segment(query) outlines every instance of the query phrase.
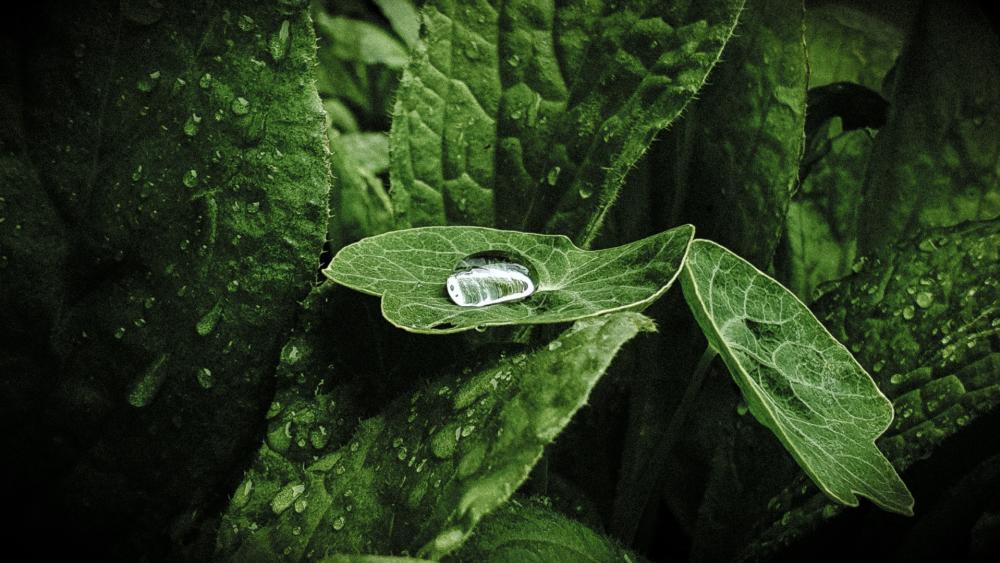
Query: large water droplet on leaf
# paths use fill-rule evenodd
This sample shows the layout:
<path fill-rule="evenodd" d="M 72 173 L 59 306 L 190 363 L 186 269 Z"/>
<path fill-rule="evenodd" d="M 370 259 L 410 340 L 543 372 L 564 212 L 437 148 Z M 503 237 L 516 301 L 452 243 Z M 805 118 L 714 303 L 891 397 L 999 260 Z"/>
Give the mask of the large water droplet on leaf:
<path fill-rule="evenodd" d="M 525 299 L 534 293 L 538 286 L 537 277 L 531 269 L 523 264 L 524 261 L 502 252 L 481 252 L 465 257 L 456 265 L 454 273 L 447 278 L 446 285 L 447 293 L 455 304 L 465 307 L 480 307 Z"/>

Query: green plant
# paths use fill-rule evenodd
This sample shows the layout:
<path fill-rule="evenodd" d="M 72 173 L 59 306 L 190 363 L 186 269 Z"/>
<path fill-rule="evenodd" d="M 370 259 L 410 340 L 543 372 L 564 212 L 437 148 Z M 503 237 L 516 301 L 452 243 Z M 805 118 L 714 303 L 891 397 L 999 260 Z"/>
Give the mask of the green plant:
<path fill-rule="evenodd" d="M 592 2 L 314 1 L 224 2 L 208 5 L 106 0 L 41 11 L 36 25 L 3 36 L 0 89 L 0 397 L 12 483 L 23 483 L 10 504 L 34 507 L 16 530 L 26 539 L 44 524 L 66 540 L 50 549 L 120 559 L 270 561 L 593 561 L 793 559 L 810 550 L 907 558 L 950 552 L 989 553 L 998 490 L 1000 171 L 1000 39 L 974 7 L 956 2 L 912 4 L 871 14 L 840 3 L 741 0 Z M 536 288 L 525 300 L 460 308 L 445 293 L 445 281 L 464 258 L 497 253 L 527 268 Z"/>

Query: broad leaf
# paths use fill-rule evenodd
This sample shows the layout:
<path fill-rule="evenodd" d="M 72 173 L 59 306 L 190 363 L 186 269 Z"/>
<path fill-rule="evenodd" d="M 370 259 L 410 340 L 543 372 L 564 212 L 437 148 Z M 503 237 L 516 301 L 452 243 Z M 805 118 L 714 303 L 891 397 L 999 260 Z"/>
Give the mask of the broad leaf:
<path fill-rule="evenodd" d="M 693 205 L 708 207 L 703 218 L 691 219 L 701 230 L 755 264 L 763 267 L 769 264 L 779 239 L 789 201 L 797 181 L 804 140 L 807 68 L 804 41 L 804 12 L 801 0 L 750 0 L 743 12 L 733 38 L 726 46 L 722 61 L 714 71 L 709 83 L 684 118 L 683 133 L 690 142 L 683 152 L 691 157 L 683 165 L 685 176 L 674 190 L 686 190 Z"/>
<path fill-rule="evenodd" d="M 436 559 L 459 547 L 483 516 L 503 503 L 525 479 L 546 445 L 551 442 L 579 409 L 621 345 L 641 331 L 654 329 L 650 320 L 636 313 L 622 313 L 579 321 L 553 341 L 533 351 L 501 358 L 468 375 L 446 376 L 387 406 L 383 415 L 364 421 L 349 444 L 312 462 L 301 463 L 284 457 L 264 444 L 255 465 L 237 489 L 219 532 L 220 555 L 236 560 L 309 560 L 327 553 L 414 553 Z"/>
<path fill-rule="evenodd" d="M 779 265 L 790 288 L 807 303 L 812 300 L 814 291 L 822 283 L 849 275 L 855 260 L 862 187 L 873 143 L 873 133 L 865 129 L 845 131 L 840 118 L 833 118 L 811 136 L 802 167 L 799 189 L 790 203 L 787 216 L 784 262 Z M 813 88 L 844 82 L 861 85 L 880 93 L 883 80 L 895 61 L 903 41 L 902 34 L 896 27 L 877 18 L 842 5 L 828 5 L 808 9 L 806 20 L 806 43 L 810 65 L 809 86 Z M 848 104 L 847 111 L 853 111 L 856 104 Z M 810 117 L 818 108 L 810 107 Z"/>
<path fill-rule="evenodd" d="M 0 89 L 4 117 L 0 132 L 0 201 L 17 207 L 0 214 L 0 245 L 4 246 L 3 301 L 30 301 L 41 286 L 57 315 L 23 341 L 22 351 L 44 357 L 55 369 L 39 376 L 44 392 L 30 398 L 36 408 L 10 433 L 34 437 L 34 458 L 54 460 L 30 477 L 45 487 L 47 527 L 54 511 L 78 515 L 75 531 L 102 547 L 108 533 L 122 559 L 139 559 L 139 551 L 166 542 L 172 521 L 185 511 L 174 532 L 185 535 L 210 504 L 220 501 L 233 464 L 255 440 L 253 427 L 263 412 L 282 333 L 289 328 L 297 303 L 308 291 L 324 236 L 329 175 L 323 136 L 323 114 L 314 84 L 315 39 L 308 13 L 289 4 L 217 2 L 194 9 L 184 3 L 107 1 L 37 11 L 23 43 L 5 41 L 0 57 L 5 71 Z M 44 248 L 52 241 L 65 233 L 66 255 Z M 11 279 L 32 281 L 34 289 L 7 282 Z"/>
<path fill-rule="evenodd" d="M 473 11 L 456 2 L 434 0 L 424 7 L 425 38 L 404 74 L 393 116 L 393 159 L 391 172 L 394 201 L 401 225 L 471 224 L 573 234 L 578 242 L 589 243 L 628 170 L 644 152 L 656 132 L 670 124 L 699 89 L 732 31 L 742 0 L 687 2 L 632 1 L 607 6 L 576 0 L 559 6 L 518 3 L 483 2 Z"/>
<path fill-rule="evenodd" d="M 851 506 L 859 504 L 855 494 L 861 494 L 887 510 L 912 515 L 913 498 L 893 467 L 875 446 L 874 440 L 886 430 L 894 414 L 890 403 L 855 359 L 792 293 L 742 259 L 717 244 L 699 239 L 693 242 L 682 276 L 684 295 L 711 345 L 719 352 L 744 395 L 753 416 L 774 433 L 806 473 L 830 498 Z"/>
<path fill-rule="evenodd" d="M 872 254 L 918 227 L 955 225 L 963 221 L 996 217 L 1000 211 L 1000 135 L 995 134 L 1000 125 L 1000 39 L 974 4 L 930 2 L 923 7 L 899 62 L 892 88 L 892 104 L 887 123 L 876 137 L 863 195 L 858 246 L 860 255 Z"/>
<path fill-rule="evenodd" d="M 945 441 L 1000 405 L 1000 352 L 994 339 L 1000 314 L 1000 287 L 993 281 L 996 262 L 1000 259 L 1000 220 L 995 220 L 923 232 L 914 238 L 886 249 L 878 258 L 865 261 L 863 268 L 827 293 L 816 304 L 817 313 L 842 341 L 847 342 L 893 401 L 897 418 L 878 443 L 894 466 L 902 470 L 917 462 L 949 464 L 949 460 L 937 460 L 933 455 Z M 824 497 L 796 482 L 774 498 L 771 513 L 744 555 L 757 559 L 794 541 L 840 511 Z M 944 485 L 932 471 L 935 490 Z"/>
<path fill-rule="evenodd" d="M 566 517 L 539 501 L 521 502 L 514 500 L 483 519 L 472 538 L 448 560 L 491 563 L 575 563 L 592 562 L 596 563 L 640 561 L 641 559 L 618 545 L 612 540 L 599 534 L 581 523 Z"/>
<path fill-rule="evenodd" d="M 580 250 L 565 236 L 533 234 L 476 227 L 427 227 L 392 232 L 366 239 L 342 249 L 323 273 L 336 282 L 366 293 L 382 296 L 382 311 L 388 321 L 402 328 L 416 332 L 457 332 L 478 327 L 566 322 L 619 310 L 640 309 L 653 302 L 671 286 L 679 271 L 694 231 L 693 227 L 686 225 L 619 247 L 595 251 Z M 537 273 L 537 291 L 525 300 L 475 308 L 461 307 L 452 302 L 445 291 L 445 281 L 464 257 L 481 252 L 504 253 Z"/>
<path fill-rule="evenodd" d="M 842 3 L 812 6 L 806 11 L 806 43 L 810 63 L 809 84 L 811 88 L 844 81 L 860 84 L 876 91 L 881 91 L 884 78 L 895 62 L 903 41 L 902 34 L 898 28 L 878 17 L 853 8 Z"/>

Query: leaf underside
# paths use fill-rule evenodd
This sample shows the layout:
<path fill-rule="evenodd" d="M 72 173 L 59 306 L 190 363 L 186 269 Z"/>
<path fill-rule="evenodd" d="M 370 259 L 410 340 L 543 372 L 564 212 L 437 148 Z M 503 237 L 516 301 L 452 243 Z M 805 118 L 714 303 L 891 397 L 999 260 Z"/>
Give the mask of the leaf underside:
<path fill-rule="evenodd" d="M 719 351 L 746 399 L 755 418 L 774 433 L 807 474 L 830 497 L 851 507 L 859 504 L 855 494 L 864 495 L 886 510 L 912 515 L 913 498 L 891 464 L 878 450 L 873 441 L 887 429 L 894 414 L 890 403 L 855 359 L 792 293 L 742 259 L 715 243 L 699 239 L 693 242 L 682 275 L 683 293 L 711 345 Z"/>

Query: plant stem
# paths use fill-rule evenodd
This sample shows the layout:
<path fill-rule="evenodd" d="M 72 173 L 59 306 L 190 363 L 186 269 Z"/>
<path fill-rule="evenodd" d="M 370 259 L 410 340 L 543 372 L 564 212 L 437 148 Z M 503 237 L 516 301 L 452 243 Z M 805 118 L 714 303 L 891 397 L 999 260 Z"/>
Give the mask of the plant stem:
<path fill-rule="evenodd" d="M 686 422 L 695 406 L 695 401 L 703 385 L 708 370 L 718 352 L 709 345 L 699 359 L 692 373 L 687 386 L 678 404 L 673 413 L 662 438 L 640 469 L 636 470 L 637 474 L 650 475 L 654 477 L 645 481 L 647 485 L 632 489 L 629 494 L 619 494 L 612 520 L 612 530 L 622 541 L 632 544 L 646 506 L 652 497 L 650 488 L 659 480 L 655 476 L 661 474 L 673 448 L 679 440 Z"/>

